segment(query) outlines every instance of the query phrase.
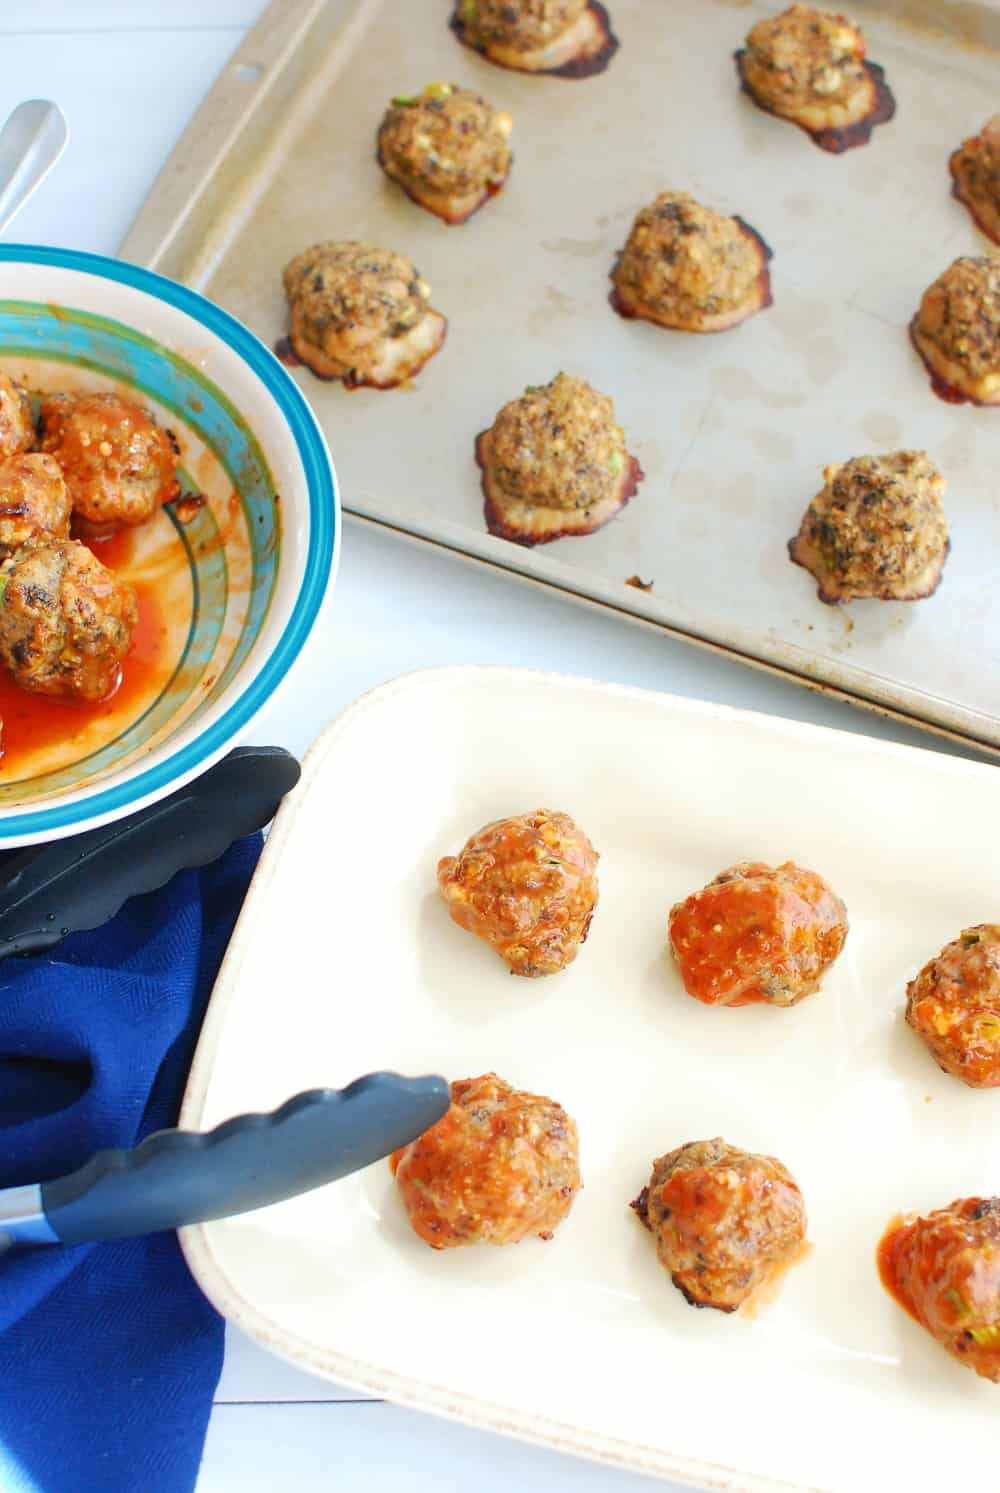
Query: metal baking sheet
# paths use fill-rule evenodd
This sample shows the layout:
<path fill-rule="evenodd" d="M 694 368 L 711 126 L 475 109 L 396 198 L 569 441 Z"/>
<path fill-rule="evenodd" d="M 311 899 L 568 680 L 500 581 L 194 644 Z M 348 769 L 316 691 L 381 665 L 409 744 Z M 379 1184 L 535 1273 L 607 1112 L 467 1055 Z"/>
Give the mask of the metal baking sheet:
<path fill-rule="evenodd" d="M 865 147 L 838 157 L 821 153 L 800 131 L 757 110 L 738 90 L 731 54 L 756 19 L 778 8 L 778 0 L 614 0 L 610 11 L 622 48 L 605 74 L 585 81 L 525 77 L 493 67 L 459 45 L 448 28 L 449 0 L 276 0 L 227 68 L 176 150 L 122 247 L 122 254 L 205 291 L 273 344 L 286 328 L 280 269 L 300 248 L 323 238 L 363 238 L 408 252 L 433 287 L 433 304 L 450 318 L 445 350 L 404 390 L 350 392 L 295 371 L 328 434 L 346 509 L 826 689 L 993 749 L 1000 748 L 1000 595 L 991 582 L 1000 538 L 1000 411 L 941 403 L 909 345 L 905 329 L 925 287 L 958 253 L 984 253 L 985 243 L 949 192 L 947 155 L 998 107 L 1000 3 L 902 0 L 854 8 L 898 98 L 897 117 Z M 599 533 L 529 551 L 486 534 L 473 441 L 505 401 L 563 368 L 610 394 L 647 479 L 625 513 Z M 908 446 L 926 448 L 945 471 L 953 548 L 937 595 L 919 604 L 856 603 L 840 611 L 820 604 L 810 577 L 787 560 L 786 546 L 829 461 Z M 701 339 L 620 320 L 607 305 L 608 272 L 637 209 L 663 188 L 682 189 L 753 224 L 773 248 L 774 308 L 731 332 Z M 505 191 L 463 227 L 450 229 L 412 204 L 376 167 L 373 138 L 387 98 L 437 78 L 473 86 L 514 115 L 514 169 Z M 648 593 L 625 584 L 633 574 L 654 585 Z"/>

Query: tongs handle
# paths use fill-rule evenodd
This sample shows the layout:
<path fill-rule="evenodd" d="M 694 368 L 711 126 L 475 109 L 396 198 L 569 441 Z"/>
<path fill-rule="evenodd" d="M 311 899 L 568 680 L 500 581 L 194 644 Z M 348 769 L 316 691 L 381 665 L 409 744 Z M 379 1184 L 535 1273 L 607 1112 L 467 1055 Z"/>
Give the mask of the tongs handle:
<path fill-rule="evenodd" d="M 270 1114 L 243 1114 L 204 1134 L 169 1129 L 150 1136 L 132 1151 L 103 1150 L 74 1173 L 57 1180 L 0 1191 L 0 1250 L 14 1244 L 77 1244 L 150 1233 L 243 1213 L 296 1195 L 358 1171 L 418 1137 L 445 1115 L 451 1101 L 448 1081 L 437 1075 L 409 1078 L 389 1071 L 365 1075 L 342 1090 L 324 1089 L 303 1092 Z"/>
<path fill-rule="evenodd" d="M 168 797 L 127 817 L 71 837 L 12 852 L 0 861 L 0 958 L 51 948 L 70 932 L 96 928 L 111 918 L 131 896 L 160 889 L 180 870 L 210 864 L 238 839 L 265 826 L 300 776 L 299 762 L 285 750 L 274 747 L 239 747 L 209 770 Z"/>

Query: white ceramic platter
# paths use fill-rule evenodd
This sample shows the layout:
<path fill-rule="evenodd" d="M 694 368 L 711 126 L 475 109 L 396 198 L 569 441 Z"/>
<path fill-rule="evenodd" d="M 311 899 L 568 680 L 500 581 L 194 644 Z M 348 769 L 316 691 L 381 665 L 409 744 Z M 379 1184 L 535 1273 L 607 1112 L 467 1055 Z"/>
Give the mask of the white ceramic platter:
<path fill-rule="evenodd" d="M 928 1209 L 965 1194 L 1000 1191 L 1000 1092 L 974 1093 L 941 1074 L 901 1020 L 905 981 L 963 925 L 995 918 L 1000 904 L 1000 777 L 992 767 L 652 693 L 510 670 L 456 669 L 413 675 L 363 698 L 330 728 L 308 756 L 302 783 L 280 813 L 218 983 L 181 1118 L 194 1128 L 380 1067 L 464 1077 L 493 1068 L 520 1086 L 557 1097 L 579 1121 L 585 1188 L 552 1243 L 434 1254 L 410 1232 L 385 1164 L 285 1205 L 185 1232 L 184 1247 L 197 1278 L 218 1309 L 265 1345 L 304 1368 L 409 1405 L 698 1486 L 754 1493 L 785 1487 L 834 1493 L 939 1492 L 955 1471 L 995 1466 L 1000 1392 L 955 1363 L 887 1297 L 875 1273 L 875 1248 L 887 1220 L 902 1207 Z M 670 1283 L 627 1204 L 647 1179 L 651 1157 L 690 1139 L 716 1135 L 781 1157 L 803 1185 L 815 1251 L 787 1275 L 777 1299 L 749 1319 L 692 1310 Z M 664 947 L 668 906 L 742 858 L 793 859 L 822 872 L 847 901 L 852 932 L 822 991 L 794 1009 L 705 1009 L 686 996 Z M 572 812 L 601 851 L 601 898 L 589 941 L 567 973 L 537 982 L 512 979 L 492 951 L 451 923 L 435 891 L 434 863 L 487 820 L 544 805 Z"/>

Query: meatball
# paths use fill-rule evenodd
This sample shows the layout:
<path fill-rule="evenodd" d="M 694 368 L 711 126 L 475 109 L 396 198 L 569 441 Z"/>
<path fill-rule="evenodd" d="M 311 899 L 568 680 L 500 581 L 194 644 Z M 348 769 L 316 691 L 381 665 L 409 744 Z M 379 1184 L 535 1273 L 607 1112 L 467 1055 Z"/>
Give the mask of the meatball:
<path fill-rule="evenodd" d="M 456 0 L 451 26 L 461 41 L 498 65 L 515 70 L 536 73 L 552 73 L 567 77 L 587 77 L 604 70 L 618 46 L 605 9 L 597 0 L 517 0 Z"/>
<path fill-rule="evenodd" d="M 71 501 L 60 467 L 51 456 L 39 452 L 12 456 L 0 462 L 0 558 L 5 558 L 21 546 L 44 534 L 64 539 L 69 537 Z"/>
<path fill-rule="evenodd" d="M 967 140 L 950 156 L 949 167 L 952 178 L 952 189 L 955 197 L 965 205 L 976 224 L 995 243 L 1000 244 L 1000 113 L 989 120 L 978 135 Z"/>
<path fill-rule="evenodd" d="M 511 153 L 508 142 L 513 122 L 509 114 L 497 112 L 480 95 L 453 85 L 433 83 L 413 98 L 394 98 L 378 132 L 378 159 L 387 175 L 399 182 L 411 199 L 451 224 L 461 224 L 500 189 L 510 171 Z"/>
<path fill-rule="evenodd" d="M 27 390 L 4 372 L 0 370 L 0 460 L 30 449 L 35 444 L 36 436 L 30 396 Z"/>
<path fill-rule="evenodd" d="M 818 989 L 822 976 L 841 952 L 848 929 L 845 905 L 819 875 L 787 862 L 775 868 L 763 863 L 741 863 L 720 873 L 707 886 L 670 909 L 668 938 L 687 993 L 705 1004 L 731 1006 L 761 1002 L 790 1007 Z"/>
<path fill-rule="evenodd" d="M 407 257 L 363 243 L 326 241 L 304 251 L 286 265 L 283 278 L 290 309 L 290 342 L 295 355 L 322 379 L 339 379 L 349 388 L 367 385 L 377 388 L 393 388 L 419 371 L 444 343 L 447 324 L 444 317 L 429 307 L 430 288 Z"/>
<path fill-rule="evenodd" d="M 480 1244 L 503 1245 L 518 1243 L 532 1233 L 547 1241 L 567 1214 L 581 1185 L 577 1126 L 561 1105 L 548 1098 L 517 1090 L 493 1073 L 451 1084 L 452 1103 L 448 1113 L 425 1134 L 393 1154 L 389 1161 L 415 1233 L 435 1250 Z"/>
<path fill-rule="evenodd" d="M 952 401 L 966 400 L 981 405 L 1000 405 L 1000 261 L 987 257 L 958 257 L 926 290 L 910 327 L 912 341 L 930 374 L 935 391 Z"/>
<path fill-rule="evenodd" d="M 667 328 L 698 333 L 718 332 L 730 328 L 771 304 L 768 262 L 772 253 L 757 233 L 738 217 L 726 217 L 700 204 L 686 193 L 666 192 L 640 211 L 612 272 L 612 304 L 623 316 L 642 318 Z"/>
<path fill-rule="evenodd" d="M 572 963 L 587 936 L 598 898 L 597 853 L 584 833 L 567 814 L 540 810 L 487 824 L 468 840 L 458 856 L 443 857 L 436 868 L 439 887 L 453 921 L 490 944 L 516 975 L 534 977 L 556 973 Z"/>
<path fill-rule="evenodd" d="M 879 1249 L 879 1265 L 884 1284 L 924 1328 L 956 1358 L 985 1379 L 1000 1383 L 1000 1198 L 971 1197 L 932 1212 L 927 1217 L 911 1216 L 892 1225 Z"/>
<path fill-rule="evenodd" d="M 173 436 L 159 426 L 151 413 L 132 400 L 113 392 L 88 394 L 53 394 L 41 400 L 41 450 L 55 458 L 62 471 L 72 500 L 74 531 L 89 536 L 106 534 L 125 526 L 140 525 L 150 519 L 160 506 L 177 498 L 180 489 L 175 470 L 178 453 Z"/>
<path fill-rule="evenodd" d="M 906 1020 L 942 1069 L 974 1088 L 1000 1087 L 1000 925 L 978 925 L 965 930 L 922 968 L 907 988 Z"/>
<path fill-rule="evenodd" d="M 821 148 L 836 153 L 867 143 L 875 126 L 894 117 L 895 102 L 879 65 L 865 61 L 866 44 L 862 31 L 844 16 L 797 3 L 779 15 L 756 23 L 746 38 L 746 49 L 736 52 L 737 66 L 744 88 L 758 106 L 803 128 Z"/>
<path fill-rule="evenodd" d="M 616 515 L 636 492 L 644 475 L 636 458 L 627 453 L 623 429 L 615 423 L 614 402 L 582 380 L 560 373 L 546 385 L 530 387 L 499 411 L 492 426 L 476 439 L 476 459 L 481 469 L 486 526 L 491 534 L 528 546 L 595 531 Z"/>
<path fill-rule="evenodd" d="M 107 696 L 116 688 L 138 616 L 136 597 L 132 588 L 109 571 L 82 543 L 55 539 L 21 548 L 0 566 L 0 659 L 20 687 L 30 692 L 96 702 Z"/>
<path fill-rule="evenodd" d="M 731 1312 L 740 1307 L 778 1268 L 791 1262 L 803 1247 L 807 1225 L 804 1202 L 798 1185 L 780 1161 L 734 1148 L 720 1138 L 688 1143 L 654 1161 L 650 1182 L 630 1205 L 653 1235 L 659 1260 L 690 1305 Z"/>
<path fill-rule="evenodd" d="M 798 534 L 788 543 L 791 560 L 809 570 L 817 580 L 820 600 L 832 604 L 864 598 L 912 602 L 932 595 L 939 583 L 950 546 L 941 498 L 947 484 L 924 451 L 902 451 L 879 457 L 860 457 L 824 468 L 825 485 L 806 510 Z"/>

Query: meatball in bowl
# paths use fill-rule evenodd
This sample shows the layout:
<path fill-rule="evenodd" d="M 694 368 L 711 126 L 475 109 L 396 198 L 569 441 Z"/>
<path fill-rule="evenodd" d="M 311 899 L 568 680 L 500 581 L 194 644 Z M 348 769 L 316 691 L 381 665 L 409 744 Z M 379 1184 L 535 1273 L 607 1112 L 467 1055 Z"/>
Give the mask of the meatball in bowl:
<path fill-rule="evenodd" d="M 396 96 L 384 117 L 377 136 L 377 159 L 388 177 L 396 181 L 413 201 L 452 225 L 462 224 L 502 189 L 510 171 L 512 158 L 508 140 L 514 123 L 510 115 L 494 109 L 480 95 L 452 84 L 432 83 L 416 96 Z"/>
<path fill-rule="evenodd" d="M 233 748 L 289 672 L 315 622 L 335 566 L 339 526 L 335 483 L 324 440 L 303 397 L 270 352 L 245 327 L 193 292 L 132 265 L 68 251 L 0 246 L 6 298 L 0 311 L 0 712 L 4 725 L 0 765 L 0 845 L 38 843 L 115 819 L 170 793 Z"/>
<path fill-rule="evenodd" d="M 489 533 L 528 547 L 566 537 L 588 535 L 614 518 L 635 494 L 644 475 L 637 459 L 626 450 L 624 430 L 616 423 L 613 401 L 583 380 L 560 372 L 548 384 L 528 386 L 522 395 L 502 407 L 490 428 L 477 437 L 475 452 L 485 499 L 484 516 Z"/>
<path fill-rule="evenodd" d="M 597 0 L 456 0 L 451 25 L 459 40 L 498 66 L 529 73 L 544 73 L 569 78 L 586 78 L 604 70 L 619 47 L 605 7 Z"/>
<path fill-rule="evenodd" d="M 640 318 L 669 329 L 698 333 L 722 332 L 771 305 L 769 263 L 772 252 L 756 232 L 739 217 L 727 217 L 705 207 L 687 193 L 664 192 L 639 212 L 612 272 L 611 305 L 625 318 Z"/>

